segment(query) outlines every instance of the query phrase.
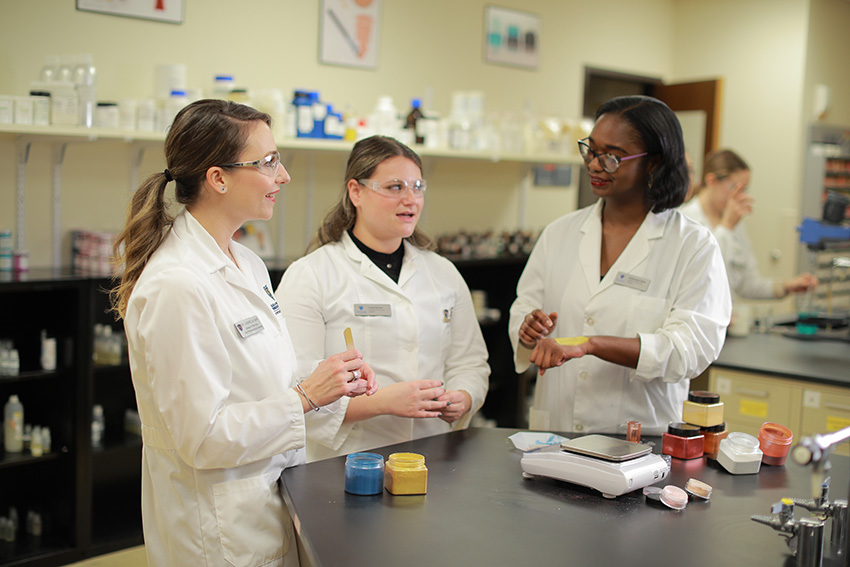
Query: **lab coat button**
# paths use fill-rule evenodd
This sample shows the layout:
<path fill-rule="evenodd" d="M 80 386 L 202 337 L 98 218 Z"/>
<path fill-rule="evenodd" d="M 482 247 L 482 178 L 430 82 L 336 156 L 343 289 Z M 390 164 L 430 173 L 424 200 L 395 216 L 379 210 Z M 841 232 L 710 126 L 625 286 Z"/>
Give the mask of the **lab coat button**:
<path fill-rule="evenodd" d="M 406 345 L 406 349 L 410 352 L 413 352 L 416 348 L 415 344 L 411 344 L 413 343 Z"/>
<path fill-rule="evenodd" d="M 579 432 L 583 431 L 583 425 L 581 424 L 577 424 L 575 425 L 575 429 L 578 433 Z"/>
<path fill-rule="evenodd" d="M 588 373 L 583 371 L 583 372 L 580 373 L 579 376 L 581 380 L 586 380 L 588 377 Z"/>
<path fill-rule="evenodd" d="M 592 317 L 588 317 L 586 320 L 587 325 L 589 326 L 593 326 L 595 322 L 593 318 Z"/>

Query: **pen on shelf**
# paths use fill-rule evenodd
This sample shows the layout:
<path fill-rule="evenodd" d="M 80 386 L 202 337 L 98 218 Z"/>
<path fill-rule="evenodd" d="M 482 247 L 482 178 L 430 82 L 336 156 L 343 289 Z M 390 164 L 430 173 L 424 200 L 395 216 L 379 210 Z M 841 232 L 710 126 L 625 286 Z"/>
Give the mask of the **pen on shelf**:
<path fill-rule="evenodd" d="M 355 349 L 351 328 L 347 327 L 344 331 L 344 337 L 347 350 Z"/>

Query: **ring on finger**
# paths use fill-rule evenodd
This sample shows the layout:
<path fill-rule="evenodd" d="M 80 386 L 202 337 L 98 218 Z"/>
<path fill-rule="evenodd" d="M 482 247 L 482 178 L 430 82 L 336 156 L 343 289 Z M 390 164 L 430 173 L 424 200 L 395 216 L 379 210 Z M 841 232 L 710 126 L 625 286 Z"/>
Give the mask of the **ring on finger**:
<path fill-rule="evenodd" d="M 353 371 L 352 370 L 353 380 L 358 380 L 361 378 L 362 374 L 360 370 L 358 369 L 357 369 Z"/>

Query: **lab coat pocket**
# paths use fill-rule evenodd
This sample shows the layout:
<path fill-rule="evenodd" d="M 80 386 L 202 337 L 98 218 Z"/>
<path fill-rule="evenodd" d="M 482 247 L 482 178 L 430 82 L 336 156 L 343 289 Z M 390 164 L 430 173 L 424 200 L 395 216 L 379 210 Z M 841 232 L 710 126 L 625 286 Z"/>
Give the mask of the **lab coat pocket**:
<path fill-rule="evenodd" d="M 219 483 L 213 486 L 216 516 L 222 545 L 222 552 L 228 563 L 238 567 L 255 567 L 281 564 L 283 557 L 289 546 L 289 531 L 285 523 L 290 521 L 282 500 L 277 483 L 278 475 L 269 473 L 263 476 Z"/>
<path fill-rule="evenodd" d="M 660 329 L 668 315 L 667 302 L 665 298 L 641 296 L 636 295 L 630 298 L 626 332 L 625 337 L 635 337 L 640 333 L 652 333 Z"/>

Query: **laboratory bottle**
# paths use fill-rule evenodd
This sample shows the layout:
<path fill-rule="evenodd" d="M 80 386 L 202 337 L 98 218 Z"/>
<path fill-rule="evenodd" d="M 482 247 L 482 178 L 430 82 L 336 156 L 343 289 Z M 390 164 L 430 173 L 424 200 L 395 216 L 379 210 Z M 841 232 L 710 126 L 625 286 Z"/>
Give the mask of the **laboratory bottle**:
<path fill-rule="evenodd" d="M 60 56 L 60 63 L 56 70 L 55 81 L 58 82 L 73 83 L 74 74 L 74 70 L 77 61 L 76 56 L 69 54 L 64 54 Z"/>
<path fill-rule="evenodd" d="M 216 75 L 214 78 L 212 90 L 212 98 L 228 100 L 231 92 L 234 88 L 235 84 L 233 75 Z"/>
<path fill-rule="evenodd" d="M 295 90 L 292 105 L 295 110 L 295 131 L 296 137 L 311 137 L 314 128 L 312 108 L 312 102 L 309 91 Z"/>
<path fill-rule="evenodd" d="M 168 99 L 165 101 L 162 118 L 159 130 L 166 130 L 170 127 L 179 111 L 188 104 L 188 99 L 184 90 L 172 90 Z"/>
<path fill-rule="evenodd" d="M 52 444 L 51 433 L 49 427 L 44 426 L 41 433 L 42 437 L 42 447 L 43 453 L 50 453 Z"/>
<path fill-rule="evenodd" d="M 40 70 L 39 79 L 40 82 L 51 83 L 57 80 L 58 68 L 60 63 L 58 55 L 47 55 L 44 59 L 44 64 Z"/>
<path fill-rule="evenodd" d="M 414 134 L 416 144 L 423 144 L 425 140 L 422 127 L 418 123 L 424 116 L 421 110 L 421 100 L 415 97 L 411 102 L 411 109 L 406 118 L 406 123 L 404 127 L 406 129 L 411 129 Z"/>
<path fill-rule="evenodd" d="M 82 54 L 77 57 L 77 62 L 73 72 L 73 81 L 76 86 L 79 99 L 80 125 L 90 128 L 94 125 L 97 98 L 96 91 L 96 71 L 91 54 Z"/>
<path fill-rule="evenodd" d="M 4 443 L 5 451 L 11 453 L 18 453 L 23 451 L 24 409 L 17 395 L 12 394 L 5 405 L 4 410 Z"/>
<path fill-rule="evenodd" d="M 7 358 L 7 364 L 5 368 L 4 374 L 8 376 L 18 376 L 20 369 L 19 353 L 17 349 L 12 348 L 8 351 Z"/>
<path fill-rule="evenodd" d="M 312 138 L 325 138 L 325 124 L 327 116 L 327 105 L 320 100 L 319 92 L 314 91 L 309 93 L 312 101 L 313 123 Z"/>
<path fill-rule="evenodd" d="M 43 441 L 41 427 L 39 426 L 35 426 L 32 431 L 30 445 L 30 452 L 33 457 L 39 457 L 43 455 Z"/>
<path fill-rule="evenodd" d="M 374 129 L 376 134 L 394 137 L 397 135 L 398 124 L 397 111 L 392 99 L 390 96 L 380 96 L 374 112 Z"/>
<path fill-rule="evenodd" d="M 93 447 L 101 447 L 105 430 L 105 423 L 102 405 L 97 404 L 93 406 L 93 412 L 91 428 L 91 438 Z"/>

